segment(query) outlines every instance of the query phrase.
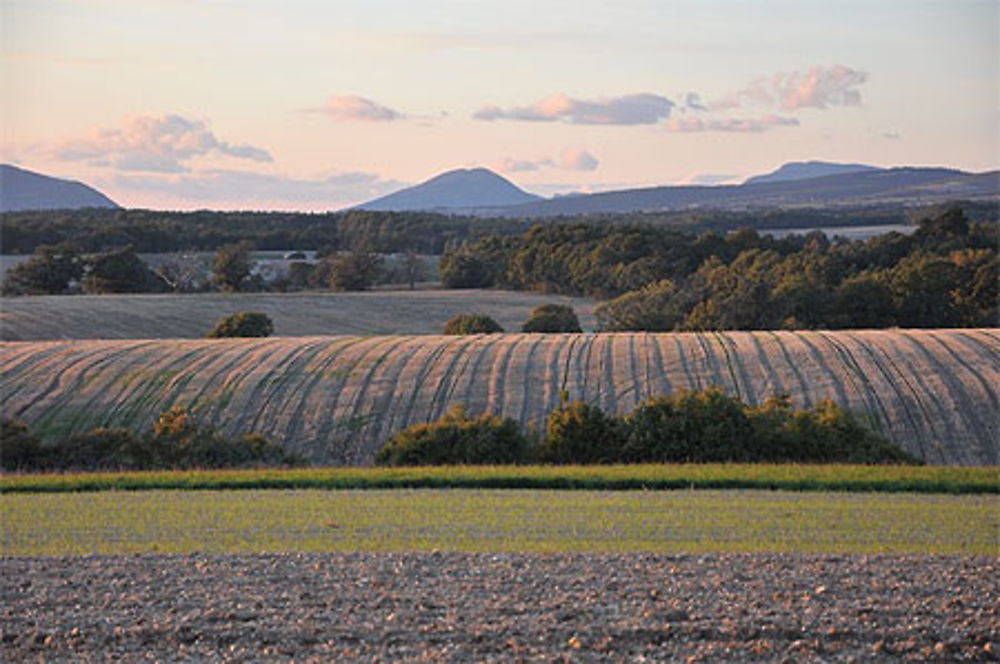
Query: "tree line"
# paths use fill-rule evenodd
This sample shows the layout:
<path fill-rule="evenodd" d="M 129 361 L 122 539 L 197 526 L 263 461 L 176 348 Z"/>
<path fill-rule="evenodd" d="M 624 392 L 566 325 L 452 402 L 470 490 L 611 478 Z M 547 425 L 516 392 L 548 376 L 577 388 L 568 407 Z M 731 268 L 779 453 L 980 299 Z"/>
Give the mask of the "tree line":
<path fill-rule="evenodd" d="M 955 208 L 921 220 L 914 234 L 888 233 L 865 241 L 831 240 L 819 232 L 777 239 L 746 228 L 726 235 L 710 232 L 699 235 L 667 229 L 638 226 L 601 226 L 583 223 L 538 225 L 519 237 L 493 236 L 453 249 L 441 258 L 441 278 L 451 288 L 490 287 L 588 296 L 608 300 L 595 311 L 602 331 L 665 331 L 678 330 L 992 326 L 997 324 L 998 224 L 970 223 L 963 210 Z"/>

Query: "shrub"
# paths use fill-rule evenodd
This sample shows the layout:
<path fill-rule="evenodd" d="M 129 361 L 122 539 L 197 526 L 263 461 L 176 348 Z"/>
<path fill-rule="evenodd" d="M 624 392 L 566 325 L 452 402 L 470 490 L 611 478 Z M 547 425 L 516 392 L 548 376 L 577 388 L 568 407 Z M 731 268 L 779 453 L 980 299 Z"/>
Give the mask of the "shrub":
<path fill-rule="evenodd" d="M 441 281 L 445 287 L 456 289 L 489 288 L 495 284 L 495 278 L 492 268 L 482 257 L 468 252 L 459 251 L 446 253 L 441 259 L 439 269 Z"/>
<path fill-rule="evenodd" d="M 237 312 L 219 320 L 207 336 L 211 338 L 240 337 L 269 337 L 273 331 L 273 323 L 267 315 L 261 312 Z"/>
<path fill-rule="evenodd" d="M 529 333 L 578 333 L 583 332 L 578 319 L 571 306 L 555 304 L 545 304 L 537 307 L 533 310 L 530 318 L 522 327 L 522 332 Z"/>
<path fill-rule="evenodd" d="M 24 423 L 3 417 L 0 421 L 0 466 L 7 471 L 39 469 L 47 467 L 52 461 L 51 454 L 29 430 Z"/>
<path fill-rule="evenodd" d="M 626 419 L 627 434 L 623 452 L 624 460 L 632 462 L 703 462 L 748 461 L 753 457 L 752 427 L 743 405 L 739 400 L 726 395 L 721 388 L 714 387 L 698 392 L 682 391 L 670 396 L 653 399 L 640 404 Z"/>
<path fill-rule="evenodd" d="M 623 429 L 621 420 L 608 416 L 598 407 L 582 402 L 577 401 L 559 408 L 551 413 L 548 420 L 545 439 L 539 450 L 539 458 L 542 462 L 560 464 L 583 464 L 612 463 L 620 461 L 622 453 L 622 439 Z"/>
<path fill-rule="evenodd" d="M 502 333 L 505 330 L 492 318 L 482 314 L 461 314 L 454 317 L 447 322 L 444 329 L 444 334 L 451 335 Z"/>
<path fill-rule="evenodd" d="M 401 466 L 434 465 L 514 464 L 526 461 L 529 446 L 527 440 L 514 420 L 489 414 L 485 414 L 477 418 L 468 417 L 461 406 L 455 406 L 436 422 L 412 426 L 398 433 L 377 453 L 376 460 L 377 465 Z"/>
<path fill-rule="evenodd" d="M 148 467 L 143 462 L 144 458 L 142 441 L 129 430 L 122 428 L 106 428 L 100 427 L 85 433 L 74 435 L 57 446 L 59 456 L 58 467 L 69 469 L 92 470 L 126 468 L 139 468 Z"/>

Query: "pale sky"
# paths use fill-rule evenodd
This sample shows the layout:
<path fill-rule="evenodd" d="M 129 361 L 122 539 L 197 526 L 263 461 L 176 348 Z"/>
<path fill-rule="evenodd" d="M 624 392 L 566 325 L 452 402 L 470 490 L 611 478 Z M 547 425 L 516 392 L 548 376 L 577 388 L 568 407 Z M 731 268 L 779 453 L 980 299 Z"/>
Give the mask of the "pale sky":
<path fill-rule="evenodd" d="M 459 167 L 491 167 L 529 191 L 544 195 L 664 184 L 737 182 L 790 161 L 814 159 L 881 165 L 936 165 L 979 171 L 1000 168 L 999 0 L 673 0 L 380 0 L 327 2 L 320 0 L 0 0 L 0 160 L 94 185 L 127 208 L 336 210 Z"/>

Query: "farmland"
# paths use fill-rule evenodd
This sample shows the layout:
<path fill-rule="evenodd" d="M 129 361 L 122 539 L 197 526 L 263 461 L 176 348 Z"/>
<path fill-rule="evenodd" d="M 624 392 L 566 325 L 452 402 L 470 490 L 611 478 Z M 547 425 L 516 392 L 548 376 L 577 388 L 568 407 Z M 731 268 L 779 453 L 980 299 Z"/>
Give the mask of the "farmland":
<path fill-rule="evenodd" d="M 917 331 L 755 332 L 659 334 L 320 337 L 214 340 L 151 340 L 12 343 L 0 345 L 0 398 L 5 416 L 20 417 L 43 436 L 59 436 L 103 425 L 147 429 L 161 411 L 176 405 L 191 409 L 199 419 L 232 434 L 255 430 L 318 465 L 369 465 L 388 436 L 411 424 L 435 420 L 453 404 L 463 404 L 470 413 L 499 412 L 536 429 L 559 403 L 562 391 L 614 413 L 628 412 L 645 397 L 717 384 L 747 402 L 757 402 L 774 393 L 788 392 L 796 403 L 808 407 L 827 397 L 857 412 L 899 445 L 934 465 L 995 465 L 1000 463 L 1000 431 L 994 414 L 1000 409 L 1000 340 L 996 330 L 923 330 Z"/>
<path fill-rule="evenodd" d="M 593 329 L 595 301 L 591 299 L 486 290 L 380 290 L 371 292 L 229 293 L 213 293 L 182 295 L 140 294 L 57 296 L 36 296 L 4 299 L 0 311 L 0 339 L 10 341 L 70 339 L 100 339 L 203 338 L 221 317 L 240 311 L 250 310 L 263 312 L 273 319 L 276 334 L 282 336 L 406 334 L 440 334 L 449 318 L 461 313 L 480 312 L 492 316 L 506 331 L 516 331 L 529 318 L 532 308 L 547 303 L 565 304 L 574 307 L 584 329 Z"/>

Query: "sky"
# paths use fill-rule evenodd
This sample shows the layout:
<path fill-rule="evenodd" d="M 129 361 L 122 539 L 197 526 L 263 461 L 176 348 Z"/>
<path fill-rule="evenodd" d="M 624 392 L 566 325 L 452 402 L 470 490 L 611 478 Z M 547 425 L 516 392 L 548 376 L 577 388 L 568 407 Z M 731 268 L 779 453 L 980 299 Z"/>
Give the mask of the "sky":
<path fill-rule="evenodd" d="M 0 0 L 0 161 L 93 185 L 123 206 L 159 209 L 335 210 L 374 198 L 454 168 L 490 167 L 528 191 L 545 196 L 655 185 L 737 183 L 787 162 L 813 159 L 887 166 L 948 166 L 976 172 L 1000 168 L 1000 72 L 998 0 L 599 0 L 337 0 Z"/>

